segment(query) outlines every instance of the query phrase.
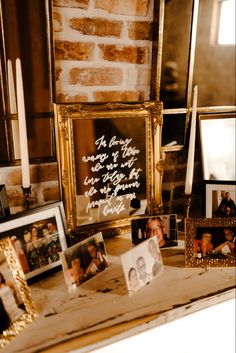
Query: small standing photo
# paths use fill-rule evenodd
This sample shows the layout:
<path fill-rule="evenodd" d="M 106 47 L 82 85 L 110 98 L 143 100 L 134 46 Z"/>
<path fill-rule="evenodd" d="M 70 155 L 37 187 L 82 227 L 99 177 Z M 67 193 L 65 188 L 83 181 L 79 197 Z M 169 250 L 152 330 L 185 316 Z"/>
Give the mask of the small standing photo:
<path fill-rule="evenodd" d="M 59 253 L 67 248 L 66 235 L 66 224 L 63 206 L 62 202 L 58 202 L 45 206 L 44 206 L 25 212 L 10 220 L 0 224 L 0 238 L 10 237 L 11 241 L 23 272 L 27 280 L 55 267 L 59 266 L 61 263 Z"/>
<path fill-rule="evenodd" d="M 125 253 L 121 255 L 121 260 L 129 295 L 133 294 L 152 280 L 161 274 L 164 268 L 161 254 L 158 242 L 157 237 L 152 237 L 148 239 Z"/>
<path fill-rule="evenodd" d="M 70 247 L 61 253 L 60 253 L 66 285 L 67 285 L 69 291 L 74 290 L 82 284 L 95 276 L 106 269 L 109 265 L 107 257 L 105 245 L 102 234 L 103 233 L 99 232 L 84 240 Z"/>
<path fill-rule="evenodd" d="M 36 314 L 29 290 L 26 283 L 10 240 L 11 239 L 7 238 L 0 241 L 0 348 L 4 347 L 9 342 L 23 329 L 35 318 Z"/>
<path fill-rule="evenodd" d="M 205 181 L 204 185 L 205 187 L 205 217 L 209 218 L 214 217 L 236 217 L 236 181 L 215 181 L 209 181 Z"/>
<path fill-rule="evenodd" d="M 186 250 L 186 267 L 221 267 L 236 266 L 236 218 L 222 218 L 216 217 L 214 218 L 201 218 L 193 219 L 189 218 L 185 220 Z"/>
<path fill-rule="evenodd" d="M 148 238 L 156 236 L 158 240 L 159 246 L 161 248 L 173 247 L 178 245 L 177 232 L 177 214 L 169 214 L 167 215 L 158 215 L 146 217 L 147 216 L 131 220 L 131 226 L 132 242 L 136 245 Z"/>

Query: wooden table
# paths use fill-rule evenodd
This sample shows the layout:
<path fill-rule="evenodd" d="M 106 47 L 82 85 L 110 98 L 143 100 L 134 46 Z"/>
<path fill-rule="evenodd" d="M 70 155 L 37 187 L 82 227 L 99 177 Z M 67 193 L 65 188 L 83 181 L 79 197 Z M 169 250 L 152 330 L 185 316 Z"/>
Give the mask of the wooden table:
<path fill-rule="evenodd" d="M 68 293 L 61 270 L 29 286 L 39 314 L 36 320 L 30 325 L 8 345 L 3 349 L 4 353 L 57 352 L 68 352 L 73 349 L 80 348 L 79 352 L 89 352 L 95 343 L 99 346 L 103 345 L 105 339 L 110 338 L 114 341 L 121 337 L 125 338 L 138 333 L 184 316 L 188 314 L 235 297 L 235 268 L 213 268 L 209 269 L 195 268 L 184 268 L 184 242 L 180 240 L 178 247 L 162 250 L 164 266 L 164 272 L 149 284 L 129 298 L 127 292 L 119 255 L 128 250 L 132 245 L 129 233 L 106 240 L 106 246 L 111 265 L 107 270 L 80 286 L 76 292 Z"/>

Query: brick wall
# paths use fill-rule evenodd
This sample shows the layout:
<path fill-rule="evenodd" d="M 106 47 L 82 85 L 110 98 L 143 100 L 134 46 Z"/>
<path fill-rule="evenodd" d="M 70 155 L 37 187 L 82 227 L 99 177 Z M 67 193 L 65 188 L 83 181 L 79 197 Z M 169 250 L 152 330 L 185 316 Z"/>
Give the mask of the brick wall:
<path fill-rule="evenodd" d="M 58 102 L 117 101 L 130 101 L 149 100 L 150 86 L 151 52 L 153 0 L 53 0 L 53 25 L 55 41 L 55 62 L 56 96 Z M 178 152 L 165 153 L 165 171 L 163 181 L 163 196 L 165 212 L 182 212 L 183 206 L 184 183 L 186 171 L 186 150 Z M 31 165 L 30 169 L 32 188 L 32 207 L 59 200 L 57 166 L 56 162 L 37 165 Z M 11 213 L 15 213 L 24 210 L 24 199 L 21 188 L 21 167 L 9 167 L 0 169 L 0 184 L 6 184 Z M 197 157 L 195 167 L 195 178 L 199 178 L 199 159 Z M 196 211 L 199 207 L 199 197 L 193 197 L 193 205 Z M 199 183 L 195 183 L 193 187 L 194 193 L 199 195 Z"/>
<path fill-rule="evenodd" d="M 30 173 L 31 189 L 32 193 L 30 194 L 31 203 L 30 207 L 33 208 L 41 205 L 59 200 L 58 175 L 57 166 L 57 162 L 53 163 L 46 163 L 34 165 L 30 165 Z M 7 192 L 9 206 L 10 208 L 11 214 L 17 213 L 25 210 L 25 198 L 22 191 L 21 187 L 22 183 L 21 176 L 21 167 L 8 167 L 4 168 L 0 168 L 0 184 L 5 184 Z"/>
<path fill-rule="evenodd" d="M 152 42 L 153 0 L 53 0 L 53 18 L 55 57 L 56 87 L 57 102 L 80 102 L 135 101 L 149 100 L 150 88 L 150 77 Z"/>

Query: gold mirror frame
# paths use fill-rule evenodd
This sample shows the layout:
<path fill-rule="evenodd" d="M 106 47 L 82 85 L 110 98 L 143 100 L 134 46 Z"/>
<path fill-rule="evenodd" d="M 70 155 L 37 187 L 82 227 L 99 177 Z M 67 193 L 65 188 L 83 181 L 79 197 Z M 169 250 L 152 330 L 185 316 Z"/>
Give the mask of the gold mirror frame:
<path fill-rule="evenodd" d="M 82 229 L 97 230 L 112 228 L 113 225 L 120 226 L 129 224 L 132 217 L 128 217 L 93 223 L 79 226 L 76 213 L 76 183 L 78 179 L 76 176 L 76 166 L 74 137 L 73 122 L 80 121 L 87 121 L 91 119 L 95 121 L 106 119 L 124 119 L 128 121 L 129 118 L 144 119 L 146 129 L 140 133 L 140 138 L 145 138 L 146 150 L 146 158 L 145 162 L 146 166 L 146 198 L 147 202 L 146 209 L 148 214 L 153 214 L 161 210 L 162 206 L 162 200 L 161 193 L 162 185 L 163 165 L 161 157 L 161 140 L 162 118 L 162 104 L 155 102 L 147 102 L 140 104 L 116 104 L 110 103 L 97 105 L 93 104 L 82 105 L 80 104 L 61 104 L 55 105 L 55 118 L 59 175 L 61 195 L 64 202 L 66 217 L 69 229 L 74 230 Z M 89 133 L 83 130 L 83 134 Z M 98 133 L 101 134 L 101 128 Z"/>

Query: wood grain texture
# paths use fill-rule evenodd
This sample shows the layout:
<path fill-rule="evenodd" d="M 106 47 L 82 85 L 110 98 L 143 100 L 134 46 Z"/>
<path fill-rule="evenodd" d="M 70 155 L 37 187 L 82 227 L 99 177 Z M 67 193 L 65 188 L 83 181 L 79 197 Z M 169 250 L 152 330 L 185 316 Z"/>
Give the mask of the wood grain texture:
<path fill-rule="evenodd" d="M 119 255 L 132 246 L 129 234 L 106 240 L 106 246 L 111 264 L 109 268 L 81 286 L 74 294 L 69 294 L 65 285 L 62 270 L 31 285 L 30 289 L 39 314 L 37 319 L 9 345 L 5 348 L 4 353 L 61 352 L 68 352 L 72 349 L 81 348 L 81 352 L 88 352 L 94 344 L 98 346 L 104 344 L 105 340 L 114 340 L 127 337 L 131 335 L 176 319 L 203 308 L 234 297 L 235 277 L 235 268 L 214 268 L 208 269 L 184 267 L 184 249 L 183 242 L 179 241 L 179 247 L 162 250 L 163 260 L 165 269 L 162 274 L 130 298 L 127 292 Z"/>

